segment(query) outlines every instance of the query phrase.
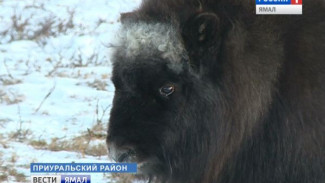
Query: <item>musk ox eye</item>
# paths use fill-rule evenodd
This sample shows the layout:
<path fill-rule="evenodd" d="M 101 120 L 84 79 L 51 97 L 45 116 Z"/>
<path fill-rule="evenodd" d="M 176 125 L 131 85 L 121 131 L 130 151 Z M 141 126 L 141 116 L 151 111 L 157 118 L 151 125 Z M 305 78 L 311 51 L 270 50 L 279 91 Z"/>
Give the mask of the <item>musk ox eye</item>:
<path fill-rule="evenodd" d="M 163 86 L 159 89 L 160 94 L 165 97 L 166 97 L 172 94 L 175 90 L 175 89 L 174 85 L 168 84 Z"/>

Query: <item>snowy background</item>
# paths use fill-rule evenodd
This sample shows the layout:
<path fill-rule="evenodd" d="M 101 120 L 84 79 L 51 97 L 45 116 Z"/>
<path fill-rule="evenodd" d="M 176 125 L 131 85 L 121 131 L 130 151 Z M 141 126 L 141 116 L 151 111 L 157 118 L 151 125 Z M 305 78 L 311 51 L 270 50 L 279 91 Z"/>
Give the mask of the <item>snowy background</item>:
<path fill-rule="evenodd" d="M 141 0 L 0 0 L 0 182 L 30 182 L 30 174 L 29 165 L 33 162 L 60 162 L 64 163 L 75 162 L 79 163 L 86 162 L 110 162 L 107 156 L 105 141 L 106 130 L 114 89 L 110 81 L 111 65 L 109 60 L 111 51 L 109 47 L 120 24 L 119 19 L 120 13 L 130 11 L 139 5 Z M 92 174 L 92 182 L 131 182 L 129 177 L 109 174 Z"/>

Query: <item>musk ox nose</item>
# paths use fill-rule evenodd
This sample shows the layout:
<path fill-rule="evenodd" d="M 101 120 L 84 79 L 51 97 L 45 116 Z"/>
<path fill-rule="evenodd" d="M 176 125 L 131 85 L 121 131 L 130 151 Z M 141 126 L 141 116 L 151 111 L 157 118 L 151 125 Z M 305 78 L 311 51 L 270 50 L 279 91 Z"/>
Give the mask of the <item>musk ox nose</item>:
<path fill-rule="evenodd" d="M 136 155 L 136 153 L 134 149 L 129 147 L 125 148 L 118 147 L 113 143 L 114 144 L 109 144 L 108 147 L 109 157 L 116 162 L 131 162 L 135 161 Z"/>

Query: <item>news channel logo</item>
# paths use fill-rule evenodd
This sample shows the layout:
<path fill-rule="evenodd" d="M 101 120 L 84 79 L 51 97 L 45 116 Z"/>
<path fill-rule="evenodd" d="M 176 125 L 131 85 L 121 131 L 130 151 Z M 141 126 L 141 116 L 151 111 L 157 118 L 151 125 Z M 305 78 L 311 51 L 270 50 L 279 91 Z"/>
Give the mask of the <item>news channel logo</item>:
<path fill-rule="evenodd" d="M 137 173 L 137 163 L 31 163 L 30 167 L 31 177 L 31 183 L 91 183 L 91 173 Z"/>
<path fill-rule="evenodd" d="M 302 15 L 303 11 L 302 9 L 303 7 L 302 0 L 256 0 L 256 14 L 259 15 Z"/>
<path fill-rule="evenodd" d="M 91 179 L 90 175 L 32 175 L 31 178 L 31 182 L 34 183 L 91 183 Z"/>

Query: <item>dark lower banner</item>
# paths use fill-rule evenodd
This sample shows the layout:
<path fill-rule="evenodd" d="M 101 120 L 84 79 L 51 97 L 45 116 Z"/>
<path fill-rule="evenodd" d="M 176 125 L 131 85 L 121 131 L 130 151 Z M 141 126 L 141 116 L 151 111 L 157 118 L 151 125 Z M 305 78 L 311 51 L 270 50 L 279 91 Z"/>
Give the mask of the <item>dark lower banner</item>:
<path fill-rule="evenodd" d="M 91 183 L 91 176 L 89 175 L 32 175 L 31 178 L 31 183 Z"/>

